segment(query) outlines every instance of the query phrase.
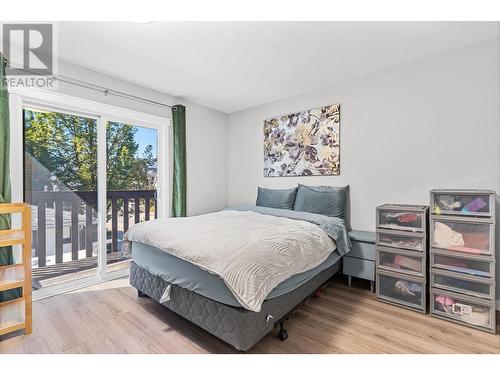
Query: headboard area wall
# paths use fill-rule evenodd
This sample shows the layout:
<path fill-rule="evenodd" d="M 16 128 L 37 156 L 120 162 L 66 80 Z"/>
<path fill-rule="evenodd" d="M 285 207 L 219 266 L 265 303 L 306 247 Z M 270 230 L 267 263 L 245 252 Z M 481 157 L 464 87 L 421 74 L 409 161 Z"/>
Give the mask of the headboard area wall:
<path fill-rule="evenodd" d="M 386 202 L 400 203 L 428 204 L 430 188 L 482 188 L 500 191 L 500 148 L 499 89 L 500 41 L 495 40 L 450 51 L 425 59 L 378 72 L 331 87 L 256 107 L 229 115 L 228 129 L 229 177 L 229 204 L 254 203 L 258 186 L 273 188 L 289 188 L 298 184 L 343 186 L 349 184 L 351 188 L 351 212 L 353 228 L 373 231 L 375 219 L 375 207 Z M 278 116 L 333 104 L 338 102 L 341 106 L 340 135 L 340 174 L 329 176 L 278 177 L 264 177 L 264 120 Z"/>
<path fill-rule="evenodd" d="M 300 183 L 308 185 L 350 185 L 350 216 L 353 229 L 374 231 L 375 207 L 384 203 L 429 204 L 429 190 L 433 188 L 479 188 L 500 191 L 500 120 L 499 115 L 500 91 L 500 40 L 496 39 L 467 47 L 449 51 L 424 59 L 377 72 L 330 87 L 263 105 L 228 115 L 229 205 L 255 203 L 257 186 L 272 188 L 288 188 Z M 263 169 L 264 163 L 263 126 L 264 120 L 277 116 L 333 104 L 338 102 L 341 107 L 340 138 L 340 174 L 331 176 L 279 177 L 264 177 Z"/>

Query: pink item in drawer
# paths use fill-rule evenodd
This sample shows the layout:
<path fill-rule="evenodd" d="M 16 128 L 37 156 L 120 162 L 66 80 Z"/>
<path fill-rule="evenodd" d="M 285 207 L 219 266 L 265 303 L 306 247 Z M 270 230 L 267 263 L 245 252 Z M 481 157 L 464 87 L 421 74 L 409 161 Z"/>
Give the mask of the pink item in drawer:
<path fill-rule="evenodd" d="M 404 268 L 412 270 L 418 272 L 420 272 L 422 268 L 422 265 L 420 261 L 415 259 L 399 255 L 394 256 L 394 264 L 400 266 L 396 268 Z"/>
<path fill-rule="evenodd" d="M 440 295 L 436 295 L 435 297 L 435 301 L 439 303 L 444 307 L 451 306 L 455 304 L 455 302 L 452 298 Z"/>
<path fill-rule="evenodd" d="M 461 246 L 455 246 L 448 248 L 451 250 L 461 252 L 475 254 L 479 254 L 482 252 L 478 249 L 469 247 Z"/>

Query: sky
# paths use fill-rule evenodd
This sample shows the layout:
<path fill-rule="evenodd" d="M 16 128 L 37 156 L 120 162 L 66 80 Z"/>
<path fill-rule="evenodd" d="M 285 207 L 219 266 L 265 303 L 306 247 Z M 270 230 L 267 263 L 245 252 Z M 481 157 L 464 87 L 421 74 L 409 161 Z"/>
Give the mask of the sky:
<path fill-rule="evenodd" d="M 142 156 L 144 150 L 150 143 L 153 147 L 152 152 L 154 157 L 157 157 L 157 131 L 154 129 L 147 128 L 135 126 L 137 130 L 135 136 L 135 140 L 139 145 L 139 156 Z"/>

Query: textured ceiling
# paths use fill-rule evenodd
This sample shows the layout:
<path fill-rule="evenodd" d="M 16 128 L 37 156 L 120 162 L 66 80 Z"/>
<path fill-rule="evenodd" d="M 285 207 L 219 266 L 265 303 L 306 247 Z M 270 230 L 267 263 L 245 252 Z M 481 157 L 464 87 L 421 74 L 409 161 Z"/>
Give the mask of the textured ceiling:
<path fill-rule="evenodd" d="M 337 83 L 344 80 L 463 46 L 499 37 L 499 23 L 493 22 L 260 22 L 192 23 L 170 22 L 135 23 L 94 22 L 61 22 L 58 26 L 59 55 L 61 59 L 101 72 L 229 113 Z"/>

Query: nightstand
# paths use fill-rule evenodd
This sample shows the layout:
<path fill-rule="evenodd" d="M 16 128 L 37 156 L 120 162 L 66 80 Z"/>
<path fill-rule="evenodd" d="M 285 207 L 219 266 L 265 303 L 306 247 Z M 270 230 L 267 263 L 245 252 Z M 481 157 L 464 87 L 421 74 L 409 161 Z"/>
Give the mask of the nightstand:
<path fill-rule="evenodd" d="M 354 230 L 348 233 L 353 247 L 350 252 L 343 257 L 343 274 L 348 275 L 348 285 L 351 286 L 352 276 L 370 281 L 370 287 L 372 292 L 374 292 L 375 268 L 375 248 L 376 236 L 375 232 Z"/>

